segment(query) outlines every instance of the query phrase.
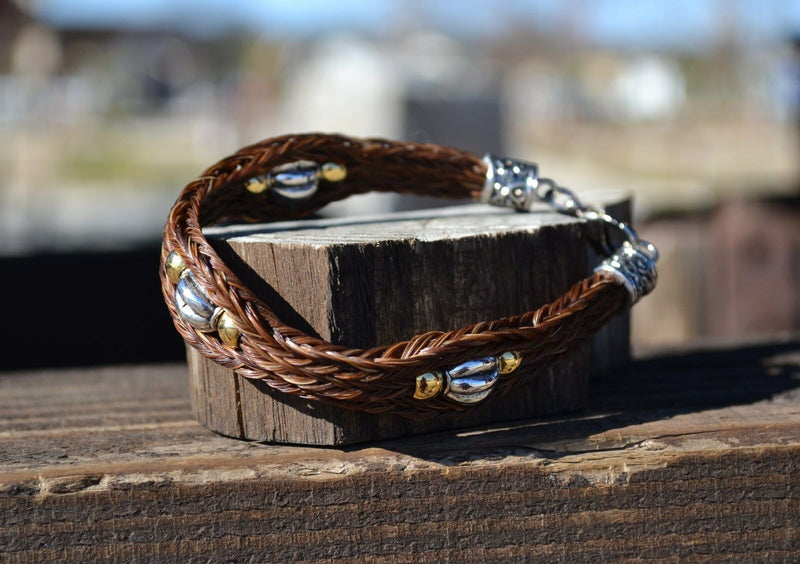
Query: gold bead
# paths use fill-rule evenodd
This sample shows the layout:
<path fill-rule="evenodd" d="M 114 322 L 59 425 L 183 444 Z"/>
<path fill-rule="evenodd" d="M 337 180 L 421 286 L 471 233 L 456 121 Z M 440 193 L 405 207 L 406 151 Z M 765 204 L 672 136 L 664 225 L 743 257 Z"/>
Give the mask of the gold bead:
<path fill-rule="evenodd" d="M 347 172 L 345 166 L 337 163 L 327 162 L 322 165 L 321 170 L 323 178 L 329 182 L 338 182 L 343 181 L 346 177 Z"/>
<path fill-rule="evenodd" d="M 522 359 L 520 354 L 515 351 L 505 351 L 499 358 L 499 372 L 502 374 L 507 374 L 516 370 L 521 363 Z"/>
<path fill-rule="evenodd" d="M 181 274 L 186 270 L 186 265 L 181 257 L 176 251 L 171 251 L 167 257 L 165 263 L 165 269 L 167 276 L 172 283 L 176 284 L 180 278 Z"/>
<path fill-rule="evenodd" d="M 234 322 L 233 318 L 225 311 L 215 317 L 215 325 L 221 341 L 225 344 L 233 348 L 237 348 L 240 337 L 240 333 Z"/>
<path fill-rule="evenodd" d="M 258 176 L 250 178 L 246 181 L 245 186 L 248 191 L 255 194 L 259 194 L 265 191 L 269 186 L 269 182 L 267 176 Z"/>
<path fill-rule="evenodd" d="M 419 399 L 428 399 L 437 395 L 443 389 L 443 378 L 441 374 L 433 372 L 430 372 L 419 375 L 416 379 L 416 389 L 414 394 L 414 398 Z"/>

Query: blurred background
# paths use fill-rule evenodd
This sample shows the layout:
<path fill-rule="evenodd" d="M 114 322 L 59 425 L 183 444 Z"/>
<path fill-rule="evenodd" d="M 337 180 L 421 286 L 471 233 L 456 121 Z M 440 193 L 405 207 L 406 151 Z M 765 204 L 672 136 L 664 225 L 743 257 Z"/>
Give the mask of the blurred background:
<path fill-rule="evenodd" d="M 324 131 L 438 142 L 483 153 L 488 150 L 538 161 L 546 174 L 577 190 L 619 188 L 635 192 L 635 215 L 641 234 L 657 243 L 662 252 L 660 288 L 634 310 L 633 343 L 638 349 L 717 337 L 738 338 L 798 330 L 800 321 L 800 0 L 504 0 L 243 1 L 203 0 L 0 0 L 0 282 L 5 314 L 0 332 L 1 368 L 179 360 L 184 352 L 161 300 L 156 273 L 161 230 L 169 208 L 183 185 L 212 163 L 248 143 L 286 132 Z M 432 204 L 389 196 L 352 199 L 324 213 L 356 213 Z"/>

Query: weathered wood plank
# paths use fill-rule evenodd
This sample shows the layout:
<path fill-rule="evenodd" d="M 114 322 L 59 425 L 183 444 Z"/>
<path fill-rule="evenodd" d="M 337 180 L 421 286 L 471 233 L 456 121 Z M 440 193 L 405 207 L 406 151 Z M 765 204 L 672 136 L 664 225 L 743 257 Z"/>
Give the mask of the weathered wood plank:
<path fill-rule="evenodd" d="M 253 290 L 265 298 L 285 321 L 335 343 L 356 347 L 370 347 L 402 340 L 429 330 L 448 330 L 481 320 L 495 319 L 531 310 L 561 295 L 575 282 L 589 274 L 594 263 L 587 234 L 598 227 L 543 209 L 531 214 L 519 214 L 489 206 L 471 205 L 394 214 L 380 217 L 321 220 L 252 226 L 235 226 L 208 230 L 209 239 L 223 258 Z M 539 374 L 516 393 L 465 413 L 422 421 L 345 410 L 276 393 L 261 382 L 248 380 L 189 351 L 193 407 L 199 421 L 213 430 L 235 437 L 295 444 L 340 445 L 576 410 L 585 406 L 589 372 L 594 368 L 605 371 L 623 365 L 628 359 L 628 314 L 623 312 L 592 344 L 582 345 L 555 366 Z M 629 201 L 622 194 L 597 193 L 590 200 L 601 202 L 622 218 L 629 215 Z"/>
<path fill-rule="evenodd" d="M 184 367 L 147 367 L 0 375 L 0 560 L 15 562 L 58 560 L 192 560 L 325 561 L 334 557 L 355 561 L 464 561 L 541 559 L 576 562 L 621 559 L 795 561 L 800 557 L 800 340 L 709 350 L 663 352 L 637 361 L 625 375 L 593 387 L 591 412 L 463 431 L 450 431 L 341 449 L 259 444 L 233 440 L 209 432 L 191 419 Z"/>

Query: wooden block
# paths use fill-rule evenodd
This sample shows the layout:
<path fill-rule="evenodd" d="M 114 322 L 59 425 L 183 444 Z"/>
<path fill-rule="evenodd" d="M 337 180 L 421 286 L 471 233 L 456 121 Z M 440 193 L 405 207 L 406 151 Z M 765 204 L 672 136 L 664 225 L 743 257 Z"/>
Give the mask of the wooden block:
<path fill-rule="evenodd" d="M 800 339 L 777 342 L 663 351 L 635 362 L 616 382 L 593 385 L 592 408 L 588 412 L 486 427 L 465 433 L 451 431 L 344 449 L 262 444 L 228 439 L 210 432 L 191 418 L 184 366 L 147 366 L 0 374 L 0 562 L 170 562 L 217 561 L 290 562 L 531 562 L 683 561 L 800 562 Z"/>
<path fill-rule="evenodd" d="M 208 229 L 208 238 L 225 262 L 288 323 L 337 344 L 364 348 L 402 340 L 424 331 L 453 329 L 477 321 L 495 319 L 534 309 L 552 300 L 589 273 L 596 260 L 588 242 L 589 230 L 600 228 L 546 210 L 523 214 L 490 206 L 474 205 L 393 214 L 381 217 L 336 219 Z M 318 445 L 340 445 L 576 410 L 585 407 L 589 372 L 594 367 L 610 368 L 628 359 L 627 313 L 592 343 L 582 345 L 553 367 L 533 377 L 518 392 L 462 414 L 446 415 L 423 421 L 353 411 L 280 394 L 257 380 L 247 380 L 189 350 L 193 410 L 199 422 L 224 435 L 261 441 Z M 629 201 L 621 194 L 598 194 L 596 199 L 624 218 L 629 214 Z"/>

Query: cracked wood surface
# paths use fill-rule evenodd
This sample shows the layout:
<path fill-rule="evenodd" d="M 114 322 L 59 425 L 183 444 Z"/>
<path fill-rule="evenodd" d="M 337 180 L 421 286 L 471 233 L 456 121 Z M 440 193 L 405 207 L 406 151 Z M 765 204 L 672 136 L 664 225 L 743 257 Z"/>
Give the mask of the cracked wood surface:
<path fill-rule="evenodd" d="M 591 411 L 475 429 L 445 432 L 345 448 L 319 448 L 243 442 L 216 435 L 194 422 L 189 409 L 186 366 L 154 366 L 0 374 L 0 561 L 78 560 L 206 561 L 223 559 L 265 561 L 326 561 L 334 557 L 355 561 L 591 561 L 620 559 L 798 561 L 800 550 L 800 339 L 790 338 L 768 343 L 654 352 L 634 362 L 628 373 L 610 382 L 593 384 Z"/>

